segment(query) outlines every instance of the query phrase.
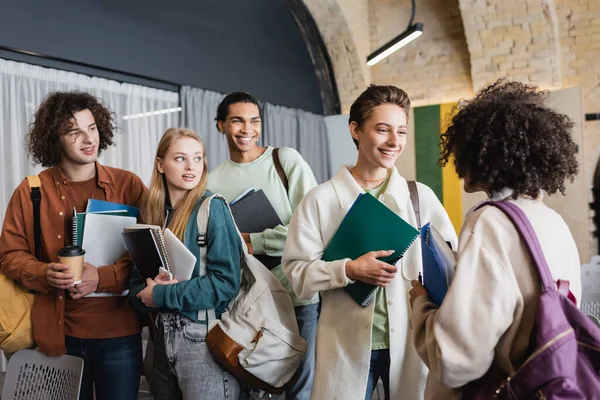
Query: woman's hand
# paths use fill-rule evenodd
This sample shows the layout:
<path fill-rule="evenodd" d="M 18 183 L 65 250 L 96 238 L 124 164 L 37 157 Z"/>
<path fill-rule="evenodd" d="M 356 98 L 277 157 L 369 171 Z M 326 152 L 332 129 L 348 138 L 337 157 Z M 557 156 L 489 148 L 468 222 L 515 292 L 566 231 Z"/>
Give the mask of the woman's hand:
<path fill-rule="evenodd" d="M 395 252 L 392 250 L 384 250 L 380 251 L 372 251 L 363 255 L 355 260 L 348 261 L 345 266 L 346 270 L 346 275 L 353 280 L 357 280 L 377 286 L 384 287 L 393 279 L 397 271 L 397 267 L 376 259 L 382 257 L 387 257 Z"/>
<path fill-rule="evenodd" d="M 411 308 L 414 301 L 417 297 L 424 296 L 428 296 L 428 292 L 420 282 L 416 280 L 412 280 L 414 281 L 411 281 L 412 288 L 409 292 L 410 298 L 410 300 Z"/>
<path fill-rule="evenodd" d="M 151 308 L 155 307 L 155 304 L 153 300 L 153 290 L 155 285 L 156 287 L 156 283 L 152 279 L 148 278 L 146 281 L 147 285 L 144 289 L 137 294 L 136 297 L 141 300 L 144 305 Z"/>
<path fill-rule="evenodd" d="M 177 279 L 173 277 L 173 278 L 167 273 L 165 273 L 161 271 L 154 279 L 154 283 L 164 285 L 179 283 Z"/>

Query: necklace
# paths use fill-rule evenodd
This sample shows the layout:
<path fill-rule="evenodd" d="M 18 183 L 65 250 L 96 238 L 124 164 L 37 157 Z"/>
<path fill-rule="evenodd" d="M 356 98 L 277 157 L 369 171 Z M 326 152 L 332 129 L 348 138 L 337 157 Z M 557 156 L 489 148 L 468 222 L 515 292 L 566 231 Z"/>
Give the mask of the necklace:
<path fill-rule="evenodd" d="M 352 167 L 352 173 L 354 174 L 360 179 L 365 182 L 370 183 L 374 183 L 383 181 L 387 176 L 387 172 L 385 176 L 379 179 L 374 180 L 370 180 L 366 179 L 357 172 L 356 171 L 354 167 Z"/>

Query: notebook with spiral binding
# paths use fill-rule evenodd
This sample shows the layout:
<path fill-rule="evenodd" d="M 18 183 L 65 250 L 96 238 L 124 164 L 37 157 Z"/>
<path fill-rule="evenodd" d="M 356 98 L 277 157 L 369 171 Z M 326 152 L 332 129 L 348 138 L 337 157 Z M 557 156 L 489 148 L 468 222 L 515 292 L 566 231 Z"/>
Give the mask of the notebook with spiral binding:
<path fill-rule="evenodd" d="M 72 230 L 72 244 L 81 246 L 83 242 L 83 232 L 84 234 L 86 216 L 93 213 L 94 214 L 112 215 L 119 216 L 128 216 L 129 212 L 126 210 L 102 211 L 87 213 L 89 212 L 76 212 L 76 208 L 73 209 Z"/>
<path fill-rule="evenodd" d="M 135 267 L 144 280 L 148 278 L 153 279 L 158 275 L 160 266 L 171 272 L 171 267 L 161 228 L 157 226 L 143 225 L 138 225 L 131 227 L 125 228 L 122 234 L 123 239 L 133 261 Z"/>
<path fill-rule="evenodd" d="M 370 194 L 366 193 L 359 195 L 341 223 L 322 256 L 322 260 L 331 261 L 349 258 L 354 260 L 371 251 L 386 250 L 395 250 L 392 255 L 378 259 L 393 265 L 402 257 L 419 235 L 419 231 Z M 374 300 L 378 287 L 361 281 L 356 282 L 343 288 L 360 306 L 366 307 Z"/>

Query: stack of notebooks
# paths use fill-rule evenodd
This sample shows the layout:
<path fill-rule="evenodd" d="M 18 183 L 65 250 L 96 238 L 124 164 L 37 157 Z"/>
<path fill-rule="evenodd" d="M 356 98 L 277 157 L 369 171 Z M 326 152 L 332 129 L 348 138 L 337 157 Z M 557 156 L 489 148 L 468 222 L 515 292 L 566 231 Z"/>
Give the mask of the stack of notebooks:
<path fill-rule="evenodd" d="M 271 229 L 283 224 L 282 222 L 263 191 L 251 187 L 231 202 L 230 206 L 234 220 L 240 232 L 247 233 L 253 233 L 262 232 L 267 229 Z M 281 257 L 276 257 L 264 255 L 255 255 L 255 257 L 265 265 L 269 269 L 277 267 L 281 262 Z"/>
<path fill-rule="evenodd" d="M 322 255 L 322 261 L 332 261 L 349 258 L 354 260 L 371 251 L 388 250 L 395 250 L 393 254 L 380 260 L 394 265 L 405 253 L 418 236 L 419 232 L 386 206 L 370 194 L 360 194 L 338 228 L 335 234 Z M 366 307 L 374 300 L 378 287 L 361 281 L 356 282 L 343 288 L 360 306 Z"/>
<path fill-rule="evenodd" d="M 83 247 L 86 252 L 85 261 L 97 267 L 113 264 L 127 254 L 127 249 L 119 234 L 123 229 L 136 223 L 139 212 L 137 208 L 122 204 L 114 203 L 93 199 L 89 199 L 87 205 L 86 212 L 78 213 L 73 209 L 72 234 L 72 243 Z M 112 296 L 112 294 L 100 293 L 92 293 L 87 297 L 99 297 Z M 121 294 L 125 295 L 127 291 Z"/>
<path fill-rule="evenodd" d="M 421 236 L 423 267 L 423 284 L 429 294 L 430 298 L 439 308 L 446 294 L 451 281 L 453 279 L 456 262 L 456 256 L 450 246 L 436 229 L 428 223 L 421 229 Z"/>
<path fill-rule="evenodd" d="M 133 217 L 137 220 L 139 215 L 139 211 L 136 207 L 94 199 L 89 199 L 87 205 L 85 212 L 78 213 L 73 208 L 72 241 L 73 245 L 78 245 L 82 247 L 85 228 L 86 216 L 89 214 L 97 214 L 129 217 Z"/>
<path fill-rule="evenodd" d="M 172 274 L 174 278 L 181 282 L 190 279 L 196 265 L 196 257 L 168 228 L 163 232 L 160 227 L 151 225 L 136 224 L 125 228 L 122 233 L 123 240 L 130 254 L 136 268 L 144 280 L 148 278 L 153 279 L 158 275 L 161 267 Z"/>

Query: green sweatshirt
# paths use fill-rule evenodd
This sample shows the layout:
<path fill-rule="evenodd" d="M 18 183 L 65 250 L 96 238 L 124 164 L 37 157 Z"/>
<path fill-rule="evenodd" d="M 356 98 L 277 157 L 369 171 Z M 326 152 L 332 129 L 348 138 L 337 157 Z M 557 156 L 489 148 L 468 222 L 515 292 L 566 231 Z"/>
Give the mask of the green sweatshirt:
<path fill-rule="evenodd" d="M 272 155 L 273 147 L 269 146 L 261 156 L 249 163 L 238 163 L 228 160 L 219 165 L 209 174 L 207 187 L 213 192 L 221 194 L 230 202 L 250 187 L 263 190 L 281 220 L 284 224 L 258 233 L 250 233 L 251 243 L 255 254 L 263 254 L 280 257 L 282 256 L 288 230 L 288 225 L 293 212 L 307 192 L 317 185 L 316 181 L 311 169 L 299 153 L 292 148 L 282 147 L 279 151 L 279 157 L 284 171 L 287 177 L 289 189 L 287 193 L 274 166 Z M 280 266 L 270 270 L 280 281 L 287 290 L 291 297 L 295 306 L 318 303 L 318 294 L 309 300 L 300 300 L 295 296 L 291 285 Z"/>
<path fill-rule="evenodd" d="M 198 202 L 189 218 L 185 238 L 185 246 L 198 257 L 191 279 L 171 285 L 156 285 L 153 290 L 153 298 L 156 308 L 148 308 L 135 296 L 147 286 L 135 268 L 132 269 L 129 298 L 134 308 L 141 313 L 177 311 L 195 321 L 201 322 L 206 320 L 198 317 L 197 310 L 214 309 L 218 319 L 232 299 L 237 295 L 240 285 L 241 260 L 243 253 L 241 242 L 230 214 L 224 201 L 220 199 L 212 199 L 211 204 L 207 230 L 207 247 L 201 249 L 196 242 L 199 235 L 196 218 L 201 203 L 211 193 L 207 191 L 202 199 Z M 199 277 L 199 259 L 200 251 L 207 251 L 207 275 Z"/>

